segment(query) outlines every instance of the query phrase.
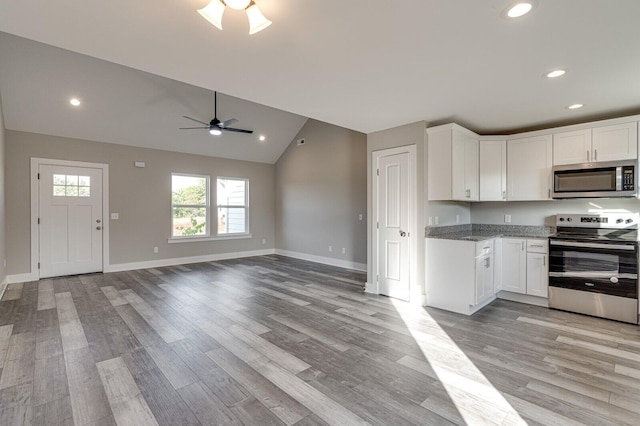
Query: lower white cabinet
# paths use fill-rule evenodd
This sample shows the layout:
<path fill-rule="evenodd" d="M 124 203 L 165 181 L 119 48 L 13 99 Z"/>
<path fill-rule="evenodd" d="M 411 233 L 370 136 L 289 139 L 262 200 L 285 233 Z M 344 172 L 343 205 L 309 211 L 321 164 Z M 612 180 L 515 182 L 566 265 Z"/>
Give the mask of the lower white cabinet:
<path fill-rule="evenodd" d="M 426 305 L 466 315 L 472 314 L 495 299 L 494 290 L 494 261 L 493 240 L 485 240 L 477 243 L 472 241 L 426 238 Z"/>
<path fill-rule="evenodd" d="M 502 249 L 500 254 L 501 260 L 500 282 L 502 290 L 517 293 L 547 298 L 548 280 L 548 254 L 547 241 L 543 239 L 501 238 Z"/>

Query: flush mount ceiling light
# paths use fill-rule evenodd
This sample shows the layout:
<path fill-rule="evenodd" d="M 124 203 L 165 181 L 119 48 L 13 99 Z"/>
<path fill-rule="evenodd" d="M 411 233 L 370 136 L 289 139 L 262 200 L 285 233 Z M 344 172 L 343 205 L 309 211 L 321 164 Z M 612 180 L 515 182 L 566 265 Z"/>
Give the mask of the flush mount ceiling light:
<path fill-rule="evenodd" d="M 70 104 L 75 107 L 79 106 L 81 103 L 79 99 L 75 98 L 71 98 L 69 101 Z"/>
<path fill-rule="evenodd" d="M 248 18 L 250 27 L 249 34 L 252 35 L 268 27 L 272 22 L 263 15 L 256 4 L 254 0 L 211 0 L 209 4 L 202 9 L 198 9 L 198 13 L 222 31 L 222 18 L 224 11 L 227 6 L 236 10 L 245 10 Z"/>
<path fill-rule="evenodd" d="M 561 69 L 558 69 L 551 71 L 544 74 L 545 77 L 551 79 L 556 78 L 562 76 L 566 73 L 566 70 Z"/>
<path fill-rule="evenodd" d="M 518 18 L 527 14 L 534 10 L 537 5 L 537 0 L 521 0 L 514 2 L 510 3 L 502 12 L 503 17 L 510 18 Z"/>

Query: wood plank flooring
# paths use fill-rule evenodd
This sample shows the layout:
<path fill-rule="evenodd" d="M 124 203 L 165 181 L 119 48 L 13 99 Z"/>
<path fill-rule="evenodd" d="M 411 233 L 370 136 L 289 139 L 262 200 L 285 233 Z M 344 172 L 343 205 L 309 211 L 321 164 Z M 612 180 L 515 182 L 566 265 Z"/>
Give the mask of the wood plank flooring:
<path fill-rule="evenodd" d="M 259 257 L 125 272 L 61 278 L 9 285 L 0 303 L 0 424 L 113 425 L 407 425 L 474 424 L 606 425 L 637 424 L 640 417 L 640 327 L 500 300 L 468 317 L 362 293 L 365 274 L 279 256 Z"/>

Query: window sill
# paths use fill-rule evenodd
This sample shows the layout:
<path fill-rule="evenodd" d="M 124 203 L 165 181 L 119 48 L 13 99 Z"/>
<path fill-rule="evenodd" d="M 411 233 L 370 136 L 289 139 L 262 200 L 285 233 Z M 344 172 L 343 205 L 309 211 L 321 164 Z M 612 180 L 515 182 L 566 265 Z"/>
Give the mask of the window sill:
<path fill-rule="evenodd" d="M 210 237 L 212 236 L 192 237 L 171 237 L 167 240 L 169 244 L 180 243 L 199 242 L 232 240 L 243 239 L 251 239 L 253 234 L 230 234 L 232 235 Z"/>

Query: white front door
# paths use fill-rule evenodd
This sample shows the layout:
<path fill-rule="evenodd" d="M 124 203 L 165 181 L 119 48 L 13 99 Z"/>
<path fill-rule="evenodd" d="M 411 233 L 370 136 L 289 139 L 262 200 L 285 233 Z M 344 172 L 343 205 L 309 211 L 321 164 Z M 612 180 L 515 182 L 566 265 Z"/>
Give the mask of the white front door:
<path fill-rule="evenodd" d="M 377 256 L 379 292 L 384 295 L 408 301 L 410 297 L 410 251 L 409 238 L 410 216 L 409 176 L 409 152 L 403 152 L 379 157 L 377 166 L 378 170 L 377 199 L 378 236 L 377 241 Z"/>
<path fill-rule="evenodd" d="M 97 272 L 103 271 L 103 230 L 102 204 L 103 200 L 102 187 L 102 170 L 97 168 L 62 166 L 41 164 L 38 169 L 39 175 L 38 188 L 39 196 L 39 258 L 41 278 Z"/>

